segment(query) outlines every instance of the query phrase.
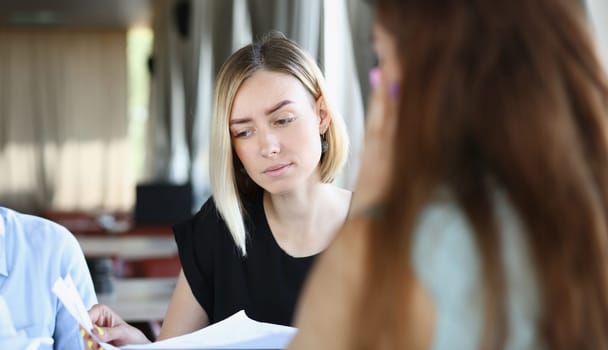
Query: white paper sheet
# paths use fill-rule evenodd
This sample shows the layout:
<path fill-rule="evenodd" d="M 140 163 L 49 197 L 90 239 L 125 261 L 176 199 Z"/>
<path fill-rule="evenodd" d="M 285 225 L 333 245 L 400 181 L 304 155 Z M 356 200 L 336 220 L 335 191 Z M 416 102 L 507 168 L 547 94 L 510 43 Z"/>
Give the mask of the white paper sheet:
<path fill-rule="evenodd" d="M 222 321 L 192 333 L 177 337 L 168 339 L 154 343 L 141 345 L 131 345 L 122 347 L 123 350 L 157 349 L 285 349 L 297 331 L 297 328 L 255 321 L 251 319 L 241 310 L 232 316 Z"/>

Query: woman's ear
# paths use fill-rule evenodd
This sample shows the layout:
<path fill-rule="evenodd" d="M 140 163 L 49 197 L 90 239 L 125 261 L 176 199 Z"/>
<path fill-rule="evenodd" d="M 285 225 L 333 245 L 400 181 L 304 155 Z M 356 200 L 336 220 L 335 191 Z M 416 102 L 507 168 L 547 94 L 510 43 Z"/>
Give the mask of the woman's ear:
<path fill-rule="evenodd" d="M 315 111 L 319 119 L 319 133 L 324 134 L 329 127 L 331 117 L 330 117 L 324 97 L 320 96 L 315 103 Z"/>

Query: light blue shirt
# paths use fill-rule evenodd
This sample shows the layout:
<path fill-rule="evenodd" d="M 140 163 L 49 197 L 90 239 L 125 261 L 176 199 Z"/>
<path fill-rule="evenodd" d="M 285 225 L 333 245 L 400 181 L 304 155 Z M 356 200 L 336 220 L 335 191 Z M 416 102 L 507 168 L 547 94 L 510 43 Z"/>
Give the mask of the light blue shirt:
<path fill-rule="evenodd" d="M 83 254 L 75 237 L 63 227 L 45 219 L 19 213 L 0 206 L 0 297 L 4 300 L 10 314 L 14 328 L 21 337 L 32 339 L 43 337 L 54 338 L 54 345 L 42 345 L 40 349 L 82 349 L 83 343 L 77 322 L 51 290 L 57 278 L 70 275 L 86 307 L 90 308 L 97 301 L 92 282 Z M 16 340 L 0 336 L 0 349 L 15 349 Z"/>

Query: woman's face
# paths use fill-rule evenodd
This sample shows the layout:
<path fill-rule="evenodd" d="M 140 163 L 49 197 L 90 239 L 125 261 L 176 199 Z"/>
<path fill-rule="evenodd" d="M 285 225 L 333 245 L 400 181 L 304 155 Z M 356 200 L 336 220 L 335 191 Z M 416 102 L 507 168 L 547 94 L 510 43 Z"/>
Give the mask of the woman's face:
<path fill-rule="evenodd" d="M 290 192 L 310 181 L 321 181 L 317 170 L 321 154 L 320 134 L 324 133 L 328 127 L 329 119 L 322 97 L 316 101 L 300 82 L 294 77 L 286 74 L 260 70 L 247 79 L 240 87 L 234 101 L 229 123 L 229 129 L 234 149 L 250 178 L 267 191 L 273 194 Z"/>
<path fill-rule="evenodd" d="M 399 82 L 401 79 L 401 70 L 397 53 L 397 50 L 394 38 L 386 29 L 376 22 L 374 25 L 373 36 L 374 47 L 378 60 L 379 67 L 382 73 L 382 77 L 389 83 Z"/>

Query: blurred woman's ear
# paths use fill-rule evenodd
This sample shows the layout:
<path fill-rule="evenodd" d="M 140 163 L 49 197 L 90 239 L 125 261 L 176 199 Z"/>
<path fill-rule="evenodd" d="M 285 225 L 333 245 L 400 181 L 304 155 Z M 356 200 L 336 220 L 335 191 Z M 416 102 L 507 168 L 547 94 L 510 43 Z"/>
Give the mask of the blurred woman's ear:
<path fill-rule="evenodd" d="M 331 119 L 331 117 L 328 111 L 324 96 L 317 97 L 315 104 L 315 111 L 319 118 L 319 133 L 324 134 L 328 130 Z"/>

